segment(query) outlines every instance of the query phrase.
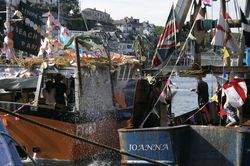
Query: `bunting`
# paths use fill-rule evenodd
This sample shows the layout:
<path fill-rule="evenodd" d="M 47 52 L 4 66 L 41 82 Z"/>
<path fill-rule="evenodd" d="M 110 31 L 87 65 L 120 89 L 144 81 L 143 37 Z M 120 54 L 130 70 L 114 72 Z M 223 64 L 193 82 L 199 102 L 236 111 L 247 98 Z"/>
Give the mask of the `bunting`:
<path fill-rule="evenodd" d="M 163 32 L 160 37 L 159 41 L 158 42 L 156 51 L 152 61 L 152 67 L 156 67 L 162 64 L 167 60 L 171 57 L 170 56 L 174 51 L 176 47 L 178 42 L 176 40 L 179 38 L 177 37 L 178 31 L 178 27 L 174 14 L 174 7 L 172 6 L 170 13 L 167 20 L 165 28 Z"/>
<path fill-rule="evenodd" d="M 67 27 L 65 27 L 61 26 L 60 28 L 59 41 L 61 44 L 65 46 L 66 44 L 67 46 L 67 48 L 71 48 L 73 49 L 75 48 L 75 44 L 74 40 L 72 40 L 74 37 L 73 33 L 72 35 L 71 33 Z"/>
<path fill-rule="evenodd" d="M 226 59 L 230 56 L 228 50 L 227 51 L 226 47 L 222 48 L 221 50 L 223 54 L 223 58 Z"/>
<path fill-rule="evenodd" d="M 226 95 L 228 99 L 228 101 L 233 107 L 238 108 L 242 106 L 245 102 L 247 98 L 247 88 L 246 84 L 244 80 L 240 78 L 234 78 L 231 82 L 223 85 L 223 88 Z"/>

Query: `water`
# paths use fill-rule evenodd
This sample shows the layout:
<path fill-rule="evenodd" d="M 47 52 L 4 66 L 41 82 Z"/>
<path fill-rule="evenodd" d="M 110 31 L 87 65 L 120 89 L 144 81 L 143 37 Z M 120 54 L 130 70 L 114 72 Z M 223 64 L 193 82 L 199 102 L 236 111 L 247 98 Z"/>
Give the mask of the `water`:
<path fill-rule="evenodd" d="M 197 108 L 198 106 L 197 98 L 197 94 L 195 92 L 191 92 L 190 90 L 197 87 L 197 83 L 195 77 L 181 77 L 177 76 L 172 79 L 172 80 L 178 87 L 180 89 L 178 89 L 176 94 L 173 99 L 172 106 L 172 112 L 176 114 L 174 115 L 177 116 L 193 110 Z M 215 77 L 211 75 L 207 75 L 203 80 L 207 82 L 209 87 L 209 97 L 211 98 L 215 92 L 216 84 L 216 79 Z"/>
<path fill-rule="evenodd" d="M 112 163 L 110 162 L 100 161 L 96 160 L 98 161 L 95 161 L 88 165 L 89 166 L 112 166 Z"/>

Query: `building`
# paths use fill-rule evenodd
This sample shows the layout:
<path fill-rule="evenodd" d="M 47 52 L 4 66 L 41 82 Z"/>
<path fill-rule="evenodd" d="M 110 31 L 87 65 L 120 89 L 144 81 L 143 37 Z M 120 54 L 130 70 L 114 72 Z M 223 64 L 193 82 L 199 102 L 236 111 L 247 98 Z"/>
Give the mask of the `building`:
<path fill-rule="evenodd" d="M 28 1 L 32 3 L 35 3 L 45 5 L 57 5 L 58 1 L 59 0 L 21 0 L 26 3 Z M 12 4 L 18 4 L 18 3 L 20 0 L 13 0 L 12 0 Z"/>
<path fill-rule="evenodd" d="M 46 5 L 52 5 L 52 4 L 56 5 L 58 2 L 58 0 L 34 0 L 36 1 L 40 1 L 41 4 Z M 30 1 L 31 0 L 29 0 L 29 1 Z"/>
<path fill-rule="evenodd" d="M 114 20 L 113 23 L 116 27 L 118 29 L 122 32 L 124 33 L 137 34 L 142 34 L 143 30 L 143 29 L 142 23 L 139 22 L 139 19 L 135 19 L 132 17 L 128 18 L 128 17 L 123 18 L 125 19 L 118 20 Z"/>
<path fill-rule="evenodd" d="M 134 52 L 132 46 L 132 44 L 133 46 L 132 41 L 125 41 L 123 42 L 124 41 L 118 43 L 118 51 L 116 52 L 126 55 L 134 55 Z"/>
<path fill-rule="evenodd" d="M 143 29 L 143 34 L 147 36 L 154 35 L 155 33 L 155 25 L 153 24 L 148 23 L 150 22 L 144 22 L 142 23 Z"/>
<path fill-rule="evenodd" d="M 113 21 L 110 20 L 112 20 L 110 16 L 110 14 L 108 14 L 108 13 L 97 10 L 95 9 L 97 8 L 91 9 L 92 8 L 87 8 L 83 10 L 82 13 L 83 17 L 87 20 L 93 20 L 103 22 L 109 23 Z"/>

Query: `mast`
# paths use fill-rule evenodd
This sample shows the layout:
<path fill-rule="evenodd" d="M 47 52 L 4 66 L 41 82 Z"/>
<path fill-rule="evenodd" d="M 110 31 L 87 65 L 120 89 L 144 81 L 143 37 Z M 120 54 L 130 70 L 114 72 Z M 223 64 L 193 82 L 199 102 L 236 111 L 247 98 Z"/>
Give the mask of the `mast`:
<path fill-rule="evenodd" d="M 248 17 L 249 17 L 250 13 L 250 1 L 248 0 L 246 0 L 245 4 L 246 2 L 245 7 L 245 16 Z"/>
<path fill-rule="evenodd" d="M 57 0 L 58 6 L 58 19 L 60 25 L 60 0 Z"/>
<path fill-rule="evenodd" d="M 11 13 L 10 8 L 12 0 L 6 0 L 6 22 L 7 24 L 6 29 L 7 35 L 10 31 L 10 11 Z"/>
<path fill-rule="evenodd" d="M 245 53 L 245 39 L 243 33 L 241 33 L 241 37 L 240 42 L 241 42 L 240 49 L 241 47 L 241 52 L 239 56 L 238 62 L 238 66 L 242 66 L 243 64 L 243 60 L 245 55 L 244 51 Z M 250 11 L 250 1 L 248 0 L 246 0 L 245 5 L 245 16 L 248 17 L 249 17 Z"/>
<path fill-rule="evenodd" d="M 221 10 L 220 8 L 220 12 L 223 16 L 225 20 L 226 17 L 226 0 L 220 0 Z M 230 58 L 229 56 L 226 60 L 226 66 L 230 66 Z M 226 36 L 226 33 L 225 34 Z"/>

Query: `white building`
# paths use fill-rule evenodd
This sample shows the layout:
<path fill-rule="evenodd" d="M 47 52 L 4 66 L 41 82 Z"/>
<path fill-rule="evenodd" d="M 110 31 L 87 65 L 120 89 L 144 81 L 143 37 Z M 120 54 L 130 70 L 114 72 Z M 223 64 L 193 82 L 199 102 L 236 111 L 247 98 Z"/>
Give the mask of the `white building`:
<path fill-rule="evenodd" d="M 106 22 L 111 22 L 111 18 L 109 13 L 108 15 L 108 13 L 97 10 L 95 9 L 97 8 L 91 9 L 92 8 L 87 8 L 83 10 L 82 13 L 83 17 L 88 20 L 92 20 Z"/>
<path fill-rule="evenodd" d="M 29 2 L 34 3 L 45 5 L 53 5 L 51 4 L 57 5 L 58 0 L 28 0 Z M 12 4 L 15 5 L 19 4 L 20 1 L 25 2 L 26 4 L 27 0 L 12 0 Z"/>
<path fill-rule="evenodd" d="M 143 24 L 143 34 L 147 36 L 151 35 L 155 33 L 155 25 L 153 24 L 148 23 L 150 22 L 145 22 L 141 23 Z"/>
<path fill-rule="evenodd" d="M 125 17 L 124 19 L 118 20 L 113 21 L 113 23 L 116 27 L 117 29 L 121 30 L 121 32 L 125 33 L 138 34 L 142 34 L 143 28 L 142 23 L 139 22 L 139 19 L 134 19 L 132 16 L 131 18 Z"/>

